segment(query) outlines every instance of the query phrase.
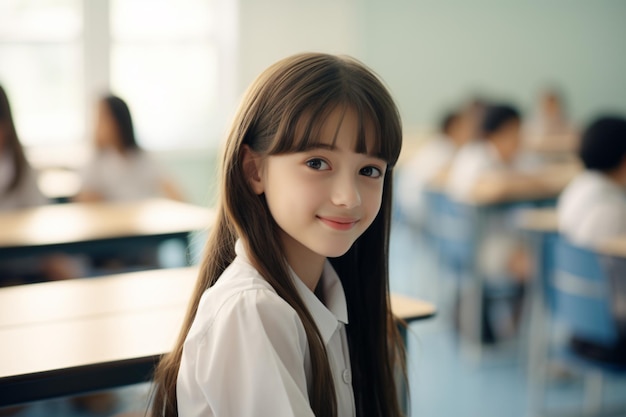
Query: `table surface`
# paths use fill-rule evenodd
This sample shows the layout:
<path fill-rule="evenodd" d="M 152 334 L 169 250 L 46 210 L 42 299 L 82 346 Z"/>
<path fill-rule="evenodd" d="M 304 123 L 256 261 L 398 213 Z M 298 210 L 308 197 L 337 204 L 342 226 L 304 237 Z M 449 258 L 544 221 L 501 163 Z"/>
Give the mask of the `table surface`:
<path fill-rule="evenodd" d="M 122 274 L 96 278 L 35 284 L 0 289 L 0 390 L 12 389 L 25 397 L 16 398 L 19 402 L 69 393 L 58 387 L 63 385 L 64 378 L 80 378 L 81 387 L 88 387 L 91 379 L 96 384 L 103 384 L 98 379 L 100 373 L 141 362 L 145 369 L 151 368 L 160 355 L 170 350 L 181 325 L 197 275 L 197 268 L 180 268 Z M 397 318 L 410 321 L 433 316 L 437 309 L 430 303 L 398 295 L 391 295 L 392 309 Z M 0 405 L 12 404 L 11 399 L 0 399 Z M 31 392 L 44 389 L 45 393 Z"/>
<path fill-rule="evenodd" d="M 541 209 L 526 209 L 520 212 L 516 222 L 518 227 L 524 230 L 539 232 L 558 232 L 558 219 L 556 210 L 553 208 L 543 208 Z"/>
<path fill-rule="evenodd" d="M 524 202 L 529 202 L 549 200 L 556 198 L 566 186 L 581 170 L 580 161 L 568 159 L 546 163 L 539 167 L 537 173 L 530 175 L 528 180 L 523 181 L 514 187 L 503 176 L 493 172 L 489 179 L 481 182 L 468 197 L 458 200 L 465 204 L 476 206 L 488 206 Z M 433 192 L 447 193 L 446 177 L 439 178 L 428 186 Z M 542 183 L 541 187 L 537 186 L 536 181 Z M 521 183 L 528 184 L 520 187 Z M 535 178 L 531 182 L 530 178 Z"/>
<path fill-rule="evenodd" d="M 73 203 L 50 205 L 16 211 L 0 213 L 0 248 L 13 248 L 75 243 L 80 242 L 137 236 L 161 235 L 199 230 L 209 228 L 215 214 L 209 209 L 184 203 L 163 199 L 148 199 L 138 201 L 114 203 Z"/>
<path fill-rule="evenodd" d="M 521 212 L 517 222 L 518 226 L 524 230 L 535 232 L 547 233 L 558 232 L 558 219 L 556 209 L 528 209 Z M 597 246 L 596 250 L 601 254 L 618 257 L 626 257 L 626 235 L 608 239 Z"/>

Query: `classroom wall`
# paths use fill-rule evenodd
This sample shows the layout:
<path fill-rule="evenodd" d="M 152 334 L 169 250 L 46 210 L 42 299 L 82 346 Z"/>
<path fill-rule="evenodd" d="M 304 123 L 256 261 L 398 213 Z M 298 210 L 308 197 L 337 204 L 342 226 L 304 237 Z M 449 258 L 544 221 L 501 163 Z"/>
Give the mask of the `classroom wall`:
<path fill-rule="evenodd" d="M 412 143 L 435 124 L 441 112 L 473 92 L 479 92 L 514 101 L 528 112 L 538 89 L 546 83 L 556 83 L 566 94 L 572 116 L 581 123 L 602 109 L 614 109 L 626 115 L 626 50 L 623 42 L 626 37 L 626 2 L 609 0 L 594 1 L 564 0 L 515 2 L 511 1 L 484 0 L 439 2 L 432 0 L 321 0 L 314 2 L 299 0 L 239 0 L 238 13 L 236 96 L 229 112 L 231 119 L 242 92 L 262 70 L 280 58 L 300 51 L 321 51 L 350 54 L 364 61 L 385 79 L 399 105 L 405 126 L 405 151 L 410 152 Z M 196 154 L 164 155 L 164 162 L 182 183 L 192 202 L 203 203 L 214 200 L 216 149 L 210 158 Z"/>
<path fill-rule="evenodd" d="M 239 0 L 239 10 L 238 63 L 239 67 L 238 88 L 242 93 L 259 73 L 275 61 L 292 54 L 307 51 L 320 51 L 343 54 L 358 55 L 361 46 L 360 33 L 357 27 L 360 0 L 319 0 L 311 2 L 302 0 Z"/>
<path fill-rule="evenodd" d="M 464 94 L 483 91 L 498 98 L 511 99 L 529 111 L 537 90 L 547 83 L 555 83 L 565 92 L 572 116 L 582 123 L 601 109 L 614 109 L 626 114 L 626 48 L 624 44 L 626 37 L 626 2 L 609 0 L 595 1 L 562 0 L 521 2 L 484 0 L 439 2 L 435 1 L 388 0 L 384 2 L 364 0 L 359 39 L 364 46 L 364 59 L 386 79 L 399 103 L 408 130 L 433 125 L 442 109 L 453 104 Z"/>

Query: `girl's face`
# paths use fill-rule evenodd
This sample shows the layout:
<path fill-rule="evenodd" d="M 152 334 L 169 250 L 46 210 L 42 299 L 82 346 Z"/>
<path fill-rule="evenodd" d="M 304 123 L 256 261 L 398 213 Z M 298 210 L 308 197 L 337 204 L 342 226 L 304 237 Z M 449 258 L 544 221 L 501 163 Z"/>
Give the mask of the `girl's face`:
<path fill-rule="evenodd" d="M 381 205 L 384 177 L 387 166 L 385 161 L 376 157 L 354 152 L 358 130 L 358 119 L 353 111 L 334 110 L 328 117 L 321 131 L 320 145 L 308 151 L 269 156 L 257 162 L 258 179 L 252 180 L 252 187 L 257 194 L 264 193 L 272 216 L 280 228 L 281 237 L 288 261 L 293 265 L 291 257 L 301 260 L 313 257 L 337 257 L 346 253 L 359 236 L 368 228 L 375 218 Z M 367 134 L 368 150 L 373 148 L 373 135 Z"/>
<path fill-rule="evenodd" d="M 99 148 L 104 149 L 117 149 L 119 146 L 119 131 L 115 120 L 109 108 L 104 102 L 100 102 L 98 106 L 97 117 L 95 132 L 96 143 Z"/>

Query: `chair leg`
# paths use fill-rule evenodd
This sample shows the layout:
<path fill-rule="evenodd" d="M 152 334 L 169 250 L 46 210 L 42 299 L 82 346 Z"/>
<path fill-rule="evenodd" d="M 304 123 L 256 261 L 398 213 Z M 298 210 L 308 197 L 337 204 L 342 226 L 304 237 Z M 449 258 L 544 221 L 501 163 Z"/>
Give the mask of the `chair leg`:
<path fill-rule="evenodd" d="M 469 280 L 467 287 L 461 298 L 461 331 L 465 340 L 463 343 L 464 353 L 474 365 L 480 363 L 482 358 L 482 319 L 484 306 L 483 304 L 482 283 L 479 276 L 473 273 Z"/>
<path fill-rule="evenodd" d="M 585 379 L 585 413 L 588 415 L 600 415 L 603 403 L 603 385 L 604 381 L 602 373 L 590 373 Z"/>

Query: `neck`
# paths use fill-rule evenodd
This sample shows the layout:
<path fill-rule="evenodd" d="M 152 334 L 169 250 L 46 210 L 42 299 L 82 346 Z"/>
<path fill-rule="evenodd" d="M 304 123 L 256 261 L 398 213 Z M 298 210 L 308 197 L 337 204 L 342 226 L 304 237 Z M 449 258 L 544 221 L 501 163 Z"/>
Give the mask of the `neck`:
<path fill-rule="evenodd" d="M 611 171 L 605 173 L 606 177 L 612 181 L 623 187 L 626 186 L 626 157 L 622 164 L 617 168 Z"/>
<path fill-rule="evenodd" d="M 283 244 L 287 261 L 300 280 L 314 293 L 320 280 L 326 259 L 325 257 L 315 253 L 289 237 L 283 238 Z"/>

